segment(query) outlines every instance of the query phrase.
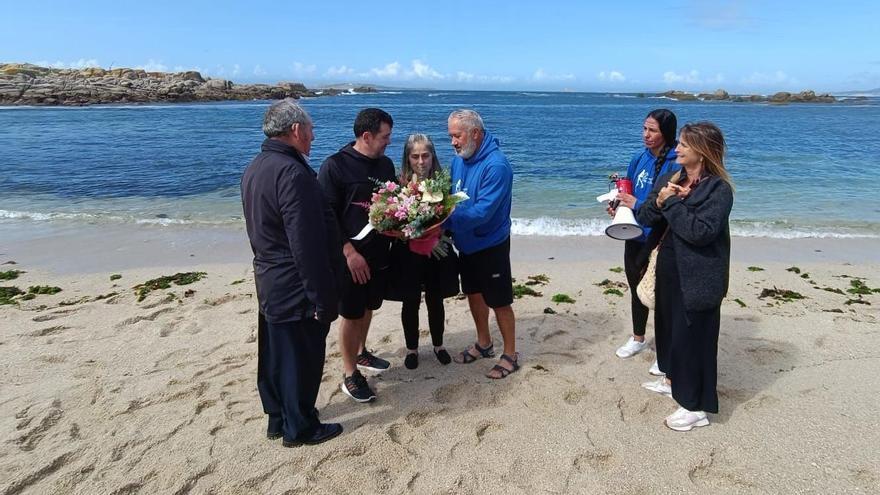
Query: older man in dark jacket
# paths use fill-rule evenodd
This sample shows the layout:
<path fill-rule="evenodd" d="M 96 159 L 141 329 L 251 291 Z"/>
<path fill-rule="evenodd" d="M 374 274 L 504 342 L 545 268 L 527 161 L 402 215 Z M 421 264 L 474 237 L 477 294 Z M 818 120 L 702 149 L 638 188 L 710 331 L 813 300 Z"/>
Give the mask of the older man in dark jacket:
<path fill-rule="evenodd" d="M 245 170 L 241 184 L 242 199 L 247 231 L 254 256 L 254 268 L 259 309 L 258 340 L 258 387 L 264 411 L 270 417 L 266 435 L 271 439 L 282 437 L 284 447 L 321 443 L 342 433 L 341 425 L 334 423 L 320 424 L 315 406 L 324 366 L 326 339 L 331 322 L 337 318 L 338 290 L 337 276 L 341 273 L 340 243 L 333 214 L 325 202 L 314 171 L 306 161 L 314 137 L 311 118 L 293 99 L 285 99 L 271 105 L 264 117 L 263 132 L 267 136 L 259 153 Z"/>

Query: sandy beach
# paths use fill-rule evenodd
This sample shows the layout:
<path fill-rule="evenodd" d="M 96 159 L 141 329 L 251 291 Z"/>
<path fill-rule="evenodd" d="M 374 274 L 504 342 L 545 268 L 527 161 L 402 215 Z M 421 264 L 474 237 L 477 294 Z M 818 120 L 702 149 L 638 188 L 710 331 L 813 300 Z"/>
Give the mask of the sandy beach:
<path fill-rule="evenodd" d="M 645 352 L 625 361 L 613 354 L 630 332 L 628 295 L 606 294 L 601 282 L 624 285 L 621 244 L 601 237 L 514 237 L 513 271 L 518 283 L 544 273 L 550 282 L 531 286 L 542 294 L 516 300 L 517 342 L 523 369 L 500 382 L 483 377 L 492 362 L 442 366 L 431 355 L 425 312 L 420 367 L 412 372 L 402 366 L 404 350 L 398 303 L 388 302 L 376 313 L 368 344 L 393 364 L 389 371 L 368 377 L 380 398 L 368 405 L 354 403 L 339 391 L 341 368 L 334 323 L 328 342 L 328 357 L 318 404 L 322 420 L 342 422 L 345 434 L 320 446 L 286 449 L 265 438 L 265 423 L 256 388 L 256 307 L 249 251 L 241 230 L 185 231 L 146 227 L 133 230 L 92 228 L 24 235 L 4 230 L 0 270 L 23 270 L 17 279 L 0 281 L 4 287 L 57 286 L 63 291 L 0 307 L 0 436 L 0 494 L 61 493 L 104 494 L 167 493 L 618 493 L 880 493 L 879 351 L 872 345 L 877 335 L 880 294 L 855 295 L 847 292 L 858 279 L 868 288 L 880 287 L 880 239 L 734 239 L 730 294 L 723 304 L 719 357 L 720 414 L 710 416 L 711 426 L 683 434 L 666 429 L 662 420 L 677 407 L 672 400 L 641 389 L 655 353 Z M 473 325 L 464 300 L 447 299 L 446 347 L 456 352 L 474 341 Z M 202 281 L 149 293 L 140 303 L 132 287 L 149 279 L 184 271 L 206 272 Z M 760 294 L 774 288 L 795 291 L 805 298 L 782 301 Z M 552 303 L 553 294 L 568 294 L 575 303 Z"/>

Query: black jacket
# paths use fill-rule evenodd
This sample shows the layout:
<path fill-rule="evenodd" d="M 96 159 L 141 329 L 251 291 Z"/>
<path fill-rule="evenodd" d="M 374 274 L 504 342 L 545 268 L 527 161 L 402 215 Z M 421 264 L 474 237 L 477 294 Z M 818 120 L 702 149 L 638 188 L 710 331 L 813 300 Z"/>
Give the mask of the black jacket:
<path fill-rule="evenodd" d="M 652 227 L 661 232 L 668 226 L 669 230 L 662 242 L 672 242 L 678 268 L 685 309 L 689 311 L 705 311 L 718 307 L 728 291 L 730 252 L 729 216 L 733 205 L 733 191 L 729 184 L 717 176 L 705 176 L 692 190 L 689 196 L 682 200 L 675 195 L 667 199 L 661 209 L 656 206 L 656 200 L 659 190 L 665 187 L 674 172 L 663 176 L 656 181 L 652 191 L 639 209 L 637 217 L 640 224 Z M 686 177 L 683 169 L 681 177 Z"/>
<path fill-rule="evenodd" d="M 367 157 L 353 148 L 353 141 L 328 158 L 323 163 L 318 174 L 318 178 L 328 202 L 335 213 L 343 243 L 350 241 L 358 252 L 366 259 L 372 268 L 382 268 L 388 266 L 389 253 L 391 238 L 374 231 L 361 241 L 352 240 L 370 220 L 368 210 L 377 181 L 397 181 L 393 162 L 384 155 L 375 159 Z"/>
<path fill-rule="evenodd" d="M 242 201 L 247 230 L 254 256 L 255 279 L 260 310 L 269 322 L 276 323 L 317 317 L 321 322 L 329 323 L 337 318 L 338 277 L 341 273 L 341 246 L 334 217 L 324 199 L 315 173 L 297 150 L 277 140 L 265 139 L 260 152 L 245 170 L 241 184 Z"/>

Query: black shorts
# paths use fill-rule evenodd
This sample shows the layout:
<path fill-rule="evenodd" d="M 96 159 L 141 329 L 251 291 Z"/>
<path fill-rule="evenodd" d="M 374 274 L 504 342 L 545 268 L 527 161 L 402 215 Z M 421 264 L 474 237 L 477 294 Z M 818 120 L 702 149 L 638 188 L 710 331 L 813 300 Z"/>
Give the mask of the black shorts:
<path fill-rule="evenodd" d="M 338 308 L 339 315 L 347 319 L 358 319 L 364 316 L 366 310 L 376 310 L 380 308 L 387 288 L 388 274 L 388 268 L 376 269 L 370 268 L 370 280 L 365 284 L 358 284 L 353 280 L 350 272 L 346 268 L 343 280 Z"/>
<path fill-rule="evenodd" d="M 467 255 L 462 253 L 460 256 L 459 261 L 462 292 L 466 294 L 481 293 L 488 307 L 497 308 L 512 305 L 513 299 L 512 280 L 510 258 L 510 237 L 498 245 Z"/>

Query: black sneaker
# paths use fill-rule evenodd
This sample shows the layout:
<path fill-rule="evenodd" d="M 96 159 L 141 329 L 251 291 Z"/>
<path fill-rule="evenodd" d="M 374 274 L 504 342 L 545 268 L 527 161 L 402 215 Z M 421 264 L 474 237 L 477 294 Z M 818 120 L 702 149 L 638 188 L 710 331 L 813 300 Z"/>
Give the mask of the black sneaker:
<path fill-rule="evenodd" d="M 369 386 L 363 375 L 356 369 L 351 376 L 345 377 L 341 386 L 341 390 L 357 402 L 369 402 L 375 399 L 376 395 Z"/>
<path fill-rule="evenodd" d="M 357 358 L 357 366 L 362 369 L 378 372 L 387 370 L 390 366 L 390 362 L 375 356 L 369 351 L 365 349 Z"/>

